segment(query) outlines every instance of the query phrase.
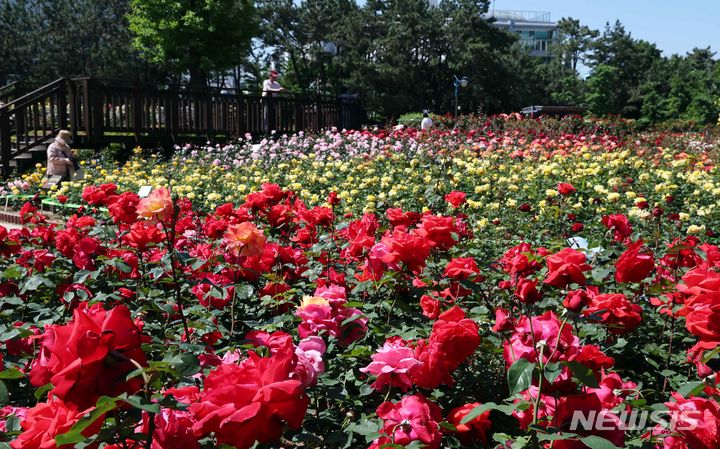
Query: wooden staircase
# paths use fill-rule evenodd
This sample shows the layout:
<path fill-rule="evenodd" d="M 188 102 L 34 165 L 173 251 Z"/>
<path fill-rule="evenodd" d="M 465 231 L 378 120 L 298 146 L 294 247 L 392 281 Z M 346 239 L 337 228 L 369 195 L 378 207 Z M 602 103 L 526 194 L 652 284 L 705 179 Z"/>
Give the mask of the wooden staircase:
<path fill-rule="evenodd" d="M 167 85 L 140 86 L 122 81 L 87 78 L 62 78 L 0 105 L 0 165 L 3 177 L 7 178 L 15 171 L 20 172 L 44 161 L 46 148 L 60 129 L 68 129 L 74 134 L 74 147 L 101 149 L 112 143 L 121 143 L 129 150 L 136 145 L 169 146 L 176 143 L 226 141 L 236 137 L 268 135 L 271 131 L 281 134 L 302 131 L 319 132 L 327 128 L 348 129 L 359 129 L 362 112 L 358 101 L 345 98 L 311 97 L 288 93 L 277 97 L 264 97 L 235 89 L 201 88 Z"/>

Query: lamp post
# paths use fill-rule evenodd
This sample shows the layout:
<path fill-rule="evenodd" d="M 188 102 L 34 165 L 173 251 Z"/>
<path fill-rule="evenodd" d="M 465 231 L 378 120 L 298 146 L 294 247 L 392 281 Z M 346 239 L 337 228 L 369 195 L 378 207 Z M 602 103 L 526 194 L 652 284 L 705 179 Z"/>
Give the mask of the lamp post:
<path fill-rule="evenodd" d="M 468 78 L 464 75 L 461 79 L 454 75 L 454 96 L 455 102 L 454 117 L 457 118 L 458 112 L 458 88 L 461 87 L 466 88 L 469 82 Z"/>

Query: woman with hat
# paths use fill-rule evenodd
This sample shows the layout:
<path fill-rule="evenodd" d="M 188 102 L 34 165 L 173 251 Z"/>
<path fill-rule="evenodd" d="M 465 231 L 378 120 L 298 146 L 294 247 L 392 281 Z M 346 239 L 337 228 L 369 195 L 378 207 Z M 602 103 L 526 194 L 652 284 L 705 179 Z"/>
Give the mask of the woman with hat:
<path fill-rule="evenodd" d="M 50 144 L 47 149 L 47 176 L 62 176 L 62 181 L 70 180 L 72 172 L 77 165 L 77 158 L 69 146 L 72 141 L 72 132 L 65 130 L 60 130 L 53 143 Z"/>

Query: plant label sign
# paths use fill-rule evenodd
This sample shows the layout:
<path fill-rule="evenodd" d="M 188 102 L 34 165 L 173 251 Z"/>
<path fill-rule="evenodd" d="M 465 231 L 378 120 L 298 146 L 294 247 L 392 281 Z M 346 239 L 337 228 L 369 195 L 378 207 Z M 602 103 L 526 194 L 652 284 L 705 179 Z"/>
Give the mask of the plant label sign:
<path fill-rule="evenodd" d="M 142 186 L 139 190 L 138 195 L 140 198 L 144 198 L 148 196 L 151 192 L 153 188 L 152 186 Z"/>
<path fill-rule="evenodd" d="M 54 175 L 49 177 L 47 181 L 42 186 L 43 189 L 50 189 L 54 186 L 58 185 L 61 181 L 63 176 L 59 175 Z"/>

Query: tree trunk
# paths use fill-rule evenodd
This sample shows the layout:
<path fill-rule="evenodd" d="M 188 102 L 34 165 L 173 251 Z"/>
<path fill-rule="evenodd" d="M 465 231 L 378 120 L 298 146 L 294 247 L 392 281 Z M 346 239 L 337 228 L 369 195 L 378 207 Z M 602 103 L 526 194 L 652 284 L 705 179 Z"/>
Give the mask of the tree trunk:
<path fill-rule="evenodd" d="M 192 89 L 198 89 L 203 90 L 207 85 L 208 75 L 206 71 L 203 70 L 196 66 L 192 66 L 189 68 L 190 76 L 190 84 Z"/>

